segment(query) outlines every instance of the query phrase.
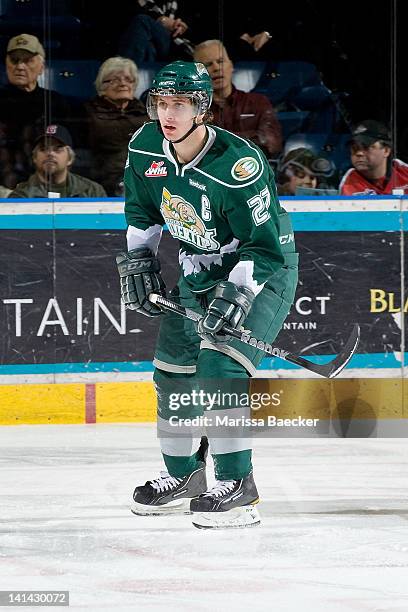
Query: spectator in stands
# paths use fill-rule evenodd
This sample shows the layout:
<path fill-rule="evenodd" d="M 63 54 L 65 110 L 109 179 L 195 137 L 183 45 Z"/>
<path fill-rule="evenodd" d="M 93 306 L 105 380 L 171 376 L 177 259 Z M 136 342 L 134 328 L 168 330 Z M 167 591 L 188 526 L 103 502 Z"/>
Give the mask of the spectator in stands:
<path fill-rule="evenodd" d="M 49 125 L 46 130 L 35 142 L 32 154 L 35 171 L 26 182 L 19 183 L 9 196 L 14 198 L 79 197 L 92 197 L 101 198 L 106 197 L 105 191 L 101 185 L 89 179 L 70 172 L 70 168 L 73 163 L 75 156 L 72 146 L 72 139 L 67 129 L 60 125 Z"/>
<path fill-rule="evenodd" d="M 230 18 L 228 3 L 217 0 L 207 0 L 202 3 L 190 3 L 184 8 L 188 13 L 188 21 L 191 25 L 189 36 L 195 44 L 203 40 L 203 32 L 207 39 L 216 39 L 221 38 L 228 51 L 230 58 L 234 61 L 264 61 L 272 58 L 276 59 L 276 47 L 272 35 L 267 28 L 276 28 L 279 38 L 280 32 L 279 20 L 270 18 L 270 11 L 261 10 L 258 3 L 250 3 L 246 0 L 234 0 L 233 9 L 235 18 Z"/>
<path fill-rule="evenodd" d="M 404 193 L 408 193 L 408 164 L 392 157 L 392 142 L 391 135 L 386 125 L 374 120 L 365 120 L 358 124 L 352 131 L 351 148 L 351 160 L 353 167 L 346 172 L 340 183 L 340 191 L 341 195 L 391 194 L 393 189 L 398 188 L 403 189 Z"/>
<path fill-rule="evenodd" d="M 263 30 L 257 33 L 250 34 L 247 32 L 242 33 L 239 39 L 244 42 L 248 43 L 253 50 L 253 52 L 258 53 L 264 46 L 266 44 L 271 40 L 272 36 L 268 31 Z"/>
<path fill-rule="evenodd" d="M 40 127 L 58 121 L 67 121 L 72 117 L 71 106 L 59 93 L 45 89 L 39 86 L 38 79 L 43 74 L 45 65 L 45 54 L 43 46 L 35 36 L 28 34 L 20 34 L 10 39 L 8 43 L 5 63 L 8 83 L 0 92 L 0 119 L 3 129 L 3 144 L 11 155 L 10 164 L 16 173 L 18 181 L 24 179 L 28 176 L 30 169 L 29 154 L 31 150 L 35 134 Z"/>
<path fill-rule="evenodd" d="M 278 166 L 277 171 L 277 184 L 278 194 L 287 196 L 294 195 L 301 193 L 306 194 L 309 190 L 314 192 L 323 191 L 334 188 L 334 179 L 335 171 L 334 166 L 330 160 L 316 155 L 309 149 L 302 147 L 291 150 L 283 157 Z"/>
<path fill-rule="evenodd" d="M 282 137 L 281 128 L 272 105 L 266 96 L 256 93 L 237 90 L 232 83 L 233 64 L 222 42 L 214 39 L 205 41 L 197 45 L 194 52 L 194 60 L 201 62 L 206 66 L 212 79 L 214 94 L 211 110 L 213 114 L 213 123 L 243 137 L 248 138 L 263 149 L 268 158 L 276 158 L 282 147 Z"/>
<path fill-rule="evenodd" d="M 92 177 L 103 185 L 109 196 L 120 196 L 123 192 L 123 174 L 127 153 L 128 143 L 132 135 L 148 118 L 145 107 L 135 96 L 135 92 L 138 82 L 138 69 L 132 60 L 120 57 L 113 57 L 108 59 L 101 65 L 96 78 L 95 85 L 98 96 L 84 104 L 88 118 L 89 128 L 89 140 L 93 157 L 92 172 Z"/>
<path fill-rule="evenodd" d="M 188 27 L 181 17 L 177 17 L 178 3 L 174 0 L 170 2 L 153 0 L 137 0 L 138 10 L 136 15 L 131 21 L 129 26 L 119 41 L 119 54 L 132 59 L 138 66 L 145 62 L 164 61 L 175 59 L 191 59 L 193 52 L 193 47 L 190 41 L 183 36 Z"/>

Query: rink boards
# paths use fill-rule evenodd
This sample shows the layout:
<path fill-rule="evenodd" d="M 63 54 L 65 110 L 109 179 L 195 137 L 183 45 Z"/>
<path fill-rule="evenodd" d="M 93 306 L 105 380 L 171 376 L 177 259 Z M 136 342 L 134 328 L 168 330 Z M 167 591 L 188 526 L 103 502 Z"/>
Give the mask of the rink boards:
<path fill-rule="evenodd" d="M 145 422 L 155 420 L 155 403 L 151 377 L 156 323 L 124 310 L 120 303 L 114 255 L 125 246 L 125 226 L 122 200 L 109 199 L 105 201 L 87 200 L 2 200 L 0 208 L 0 227 L 2 239 L 1 269 L 3 278 L 0 365 L 0 424 L 22 423 Z M 400 305 L 406 301 L 403 283 L 404 259 L 404 229 L 408 223 L 406 199 L 393 196 L 373 198 L 282 199 L 282 204 L 292 215 L 301 262 L 299 286 L 295 304 L 279 339 L 280 346 L 323 363 L 339 350 L 354 321 L 360 322 L 362 337 L 358 352 L 343 375 L 360 380 L 366 394 L 378 389 L 377 378 L 381 376 L 383 388 L 390 382 L 393 400 L 382 407 L 375 402 L 374 412 L 381 418 L 405 417 L 404 385 L 400 379 L 405 366 L 401 359 L 401 340 L 403 324 Z M 265 358 L 260 367 L 260 377 L 291 378 L 280 382 L 299 392 L 299 385 L 316 384 L 321 381 L 298 380 L 308 374 L 283 361 Z M 177 244 L 164 232 L 161 250 L 165 279 L 171 285 L 177 278 Z M 351 381 L 348 390 L 342 388 L 347 397 L 356 392 Z M 333 411 L 334 405 L 325 399 L 325 410 Z"/>
<path fill-rule="evenodd" d="M 408 385 L 404 379 L 342 379 L 333 380 L 318 379 L 252 379 L 251 394 L 280 395 L 279 406 L 272 402 L 252 411 L 252 417 L 265 419 L 272 415 L 278 419 L 317 419 L 320 423 L 331 422 L 347 423 L 349 429 L 351 422 L 358 426 L 358 437 L 365 437 L 377 428 L 381 421 L 387 428 L 387 437 L 408 436 L 408 428 L 404 420 L 408 418 Z M 4 385 L 0 387 L 0 425 L 31 424 L 67 424 L 131 422 L 152 422 L 156 420 L 156 403 L 153 384 L 149 382 L 124 382 L 120 383 Z M 287 429 L 269 431 L 268 435 L 303 435 L 313 437 L 319 433 L 315 428 L 301 431 L 292 427 L 291 432 Z"/>

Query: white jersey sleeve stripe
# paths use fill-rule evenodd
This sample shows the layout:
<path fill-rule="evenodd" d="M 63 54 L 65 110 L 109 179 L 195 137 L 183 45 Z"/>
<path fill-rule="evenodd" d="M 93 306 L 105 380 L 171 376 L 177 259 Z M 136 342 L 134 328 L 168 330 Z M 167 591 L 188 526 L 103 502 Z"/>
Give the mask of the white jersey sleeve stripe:
<path fill-rule="evenodd" d="M 260 293 L 266 283 L 259 284 L 254 278 L 254 262 L 250 260 L 240 260 L 231 271 L 227 279 L 238 286 L 244 286 L 251 290 L 256 296 Z"/>
<path fill-rule="evenodd" d="M 162 233 L 162 226 L 156 224 L 144 230 L 139 229 L 133 226 L 129 226 L 127 232 L 127 243 L 129 251 L 141 247 L 148 247 L 156 256 Z"/>

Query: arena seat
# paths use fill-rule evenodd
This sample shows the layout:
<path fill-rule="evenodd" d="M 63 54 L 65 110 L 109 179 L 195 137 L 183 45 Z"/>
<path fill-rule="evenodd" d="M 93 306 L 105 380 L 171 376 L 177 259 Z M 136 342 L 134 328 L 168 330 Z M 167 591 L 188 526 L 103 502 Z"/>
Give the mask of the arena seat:
<path fill-rule="evenodd" d="M 254 90 L 266 67 L 266 61 L 239 61 L 234 64 L 234 69 L 232 79 L 234 86 L 238 89 L 247 92 Z"/>
<path fill-rule="evenodd" d="M 319 109 L 331 100 L 331 92 L 323 83 L 318 85 L 310 85 L 303 87 L 292 95 L 290 100 L 298 109 L 303 110 L 314 111 Z"/>
<path fill-rule="evenodd" d="M 337 128 L 343 123 L 336 96 L 332 91 L 323 84 L 303 87 L 302 89 L 292 95 L 289 103 L 298 110 L 305 111 L 309 113 L 307 122 L 304 125 L 303 129 L 298 131 L 321 133 L 328 133 L 342 130 Z"/>
<path fill-rule="evenodd" d="M 98 60 L 54 60 L 46 67 L 42 84 L 47 88 L 54 90 L 62 94 L 76 99 L 79 101 L 86 100 L 95 96 L 96 94 L 94 83 L 101 62 Z"/>
<path fill-rule="evenodd" d="M 286 155 L 290 150 L 301 147 L 309 148 L 317 155 L 322 155 L 332 161 L 335 165 L 338 173 L 341 177 L 347 169 L 351 166 L 349 143 L 350 139 L 350 134 L 327 133 L 306 133 L 295 133 L 289 136 L 284 145 L 283 155 Z"/>
<path fill-rule="evenodd" d="M 278 112 L 277 117 L 281 126 L 283 139 L 285 142 L 291 134 L 304 131 L 305 125 L 309 116 L 309 111 L 285 111 L 283 112 Z"/>
<path fill-rule="evenodd" d="M 321 76 L 316 66 L 308 62 L 300 61 L 282 61 L 280 62 L 268 62 L 265 67 L 264 71 L 254 89 L 254 91 L 264 94 L 269 98 L 274 106 L 276 106 L 291 99 L 295 93 L 300 91 L 304 87 L 313 85 L 317 86 L 322 84 Z"/>
<path fill-rule="evenodd" d="M 44 0 L 0 0 L 0 31 L 12 34 L 15 29 L 17 34 L 23 31 L 36 34 L 42 39 L 44 38 L 44 16 L 49 22 L 51 36 L 55 30 L 62 30 L 71 32 L 79 30 L 81 23 L 80 19 L 71 13 L 70 1 L 64 0 L 52 0 L 52 6 L 45 12 L 45 8 Z"/>
<path fill-rule="evenodd" d="M 49 9 L 44 14 L 45 0 L 0 0 L 0 53 L 5 53 L 6 45 L 10 37 L 26 32 L 37 36 L 43 44 L 48 58 L 51 54 L 55 57 L 75 57 L 80 44 L 80 36 L 82 25 L 81 20 L 71 13 L 70 1 L 66 0 L 51 0 Z"/>
<path fill-rule="evenodd" d="M 136 97 L 140 99 L 143 93 L 148 91 L 147 90 L 151 85 L 153 77 L 159 69 L 165 65 L 165 62 L 153 62 L 149 63 L 141 64 L 138 68 L 139 81 L 136 90 Z"/>
<path fill-rule="evenodd" d="M 44 14 L 44 0 L 0 0 L 0 16 L 17 18 L 19 17 L 23 18 L 32 17 L 42 17 Z M 70 4 L 69 0 L 52 0 L 52 15 L 63 15 L 70 14 Z"/>

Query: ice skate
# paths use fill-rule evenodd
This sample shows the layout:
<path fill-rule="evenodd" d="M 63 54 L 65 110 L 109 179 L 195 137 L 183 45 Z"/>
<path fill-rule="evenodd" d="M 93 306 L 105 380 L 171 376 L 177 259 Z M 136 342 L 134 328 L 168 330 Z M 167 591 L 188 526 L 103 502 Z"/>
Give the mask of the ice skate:
<path fill-rule="evenodd" d="M 203 461 L 199 461 L 199 467 L 192 473 L 182 478 L 177 478 L 170 475 L 164 471 L 160 472 L 160 476 L 154 480 L 148 481 L 144 485 L 136 487 L 133 496 L 133 502 L 130 510 L 137 515 L 160 515 L 183 514 L 190 514 L 190 501 L 206 491 L 207 487 L 206 472 L 206 465 L 205 461 L 208 450 L 208 439 L 203 437 L 197 455 Z"/>
<path fill-rule="evenodd" d="M 256 504 L 260 501 L 252 472 L 246 477 L 239 480 L 218 481 L 213 488 L 191 501 L 190 508 L 193 514 L 192 522 L 195 527 L 203 529 L 240 528 L 256 526 L 260 523 L 260 519 Z"/>

